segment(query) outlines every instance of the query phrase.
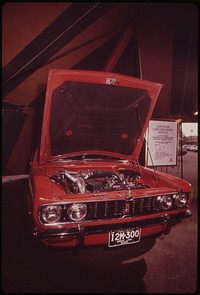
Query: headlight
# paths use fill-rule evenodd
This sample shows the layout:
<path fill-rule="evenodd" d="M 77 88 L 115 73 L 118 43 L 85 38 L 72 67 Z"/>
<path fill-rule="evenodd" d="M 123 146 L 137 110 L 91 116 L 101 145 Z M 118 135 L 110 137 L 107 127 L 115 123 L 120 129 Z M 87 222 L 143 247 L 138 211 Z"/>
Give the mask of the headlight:
<path fill-rule="evenodd" d="M 184 193 L 180 193 L 182 194 L 178 194 L 175 198 L 175 203 L 178 208 L 182 208 L 185 207 L 186 203 L 187 205 L 187 195 Z"/>
<path fill-rule="evenodd" d="M 44 223 L 53 224 L 59 222 L 61 220 L 62 210 L 61 206 L 57 205 L 50 205 L 42 207 L 41 212 L 41 216 L 40 214 L 41 219 Z"/>
<path fill-rule="evenodd" d="M 68 207 L 67 211 L 69 218 L 73 221 L 80 221 L 84 219 L 87 213 L 87 208 L 86 204 L 80 203 L 75 203 L 73 204 L 72 204 Z"/>
<path fill-rule="evenodd" d="M 172 206 L 173 200 L 171 195 L 163 195 L 165 196 L 160 196 L 156 199 L 159 201 L 159 206 L 161 210 L 169 210 Z"/>

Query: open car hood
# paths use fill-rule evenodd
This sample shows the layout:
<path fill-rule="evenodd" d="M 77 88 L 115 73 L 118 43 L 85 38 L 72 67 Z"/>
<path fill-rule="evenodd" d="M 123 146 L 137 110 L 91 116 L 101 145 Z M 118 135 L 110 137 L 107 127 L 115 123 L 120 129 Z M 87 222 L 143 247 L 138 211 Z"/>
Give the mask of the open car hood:
<path fill-rule="evenodd" d="M 153 111 L 159 93 L 162 85 L 141 79 L 114 73 L 92 71 L 64 70 L 54 69 L 56 70 L 50 70 L 48 80 L 41 137 L 40 156 L 40 162 L 44 162 L 61 157 L 68 157 L 83 154 L 98 154 L 112 156 L 133 161 L 137 160 L 142 146 L 144 135 Z"/>

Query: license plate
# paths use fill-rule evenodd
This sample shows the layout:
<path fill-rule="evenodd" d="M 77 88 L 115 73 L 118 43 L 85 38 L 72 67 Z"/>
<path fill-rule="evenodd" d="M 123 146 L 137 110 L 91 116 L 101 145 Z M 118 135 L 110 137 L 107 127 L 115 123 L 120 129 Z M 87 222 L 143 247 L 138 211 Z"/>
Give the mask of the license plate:
<path fill-rule="evenodd" d="M 141 228 L 130 228 L 126 229 L 113 231 L 110 231 L 109 234 L 108 247 L 114 247 L 121 246 L 129 244 L 138 243 L 140 240 L 141 232 Z"/>

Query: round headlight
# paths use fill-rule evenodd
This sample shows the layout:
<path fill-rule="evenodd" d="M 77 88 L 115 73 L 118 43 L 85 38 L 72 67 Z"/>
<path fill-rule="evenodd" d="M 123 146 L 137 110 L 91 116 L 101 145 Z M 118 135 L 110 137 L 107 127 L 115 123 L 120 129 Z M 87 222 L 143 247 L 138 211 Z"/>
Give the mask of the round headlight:
<path fill-rule="evenodd" d="M 160 208 L 163 210 L 169 210 L 172 206 L 172 200 L 173 202 L 172 197 L 173 196 L 167 195 L 165 195 L 161 197 L 160 200 Z"/>
<path fill-rule="evenodd" d="M 41 210 L 41 220 L 45 223 L 52 224 L 50 223 L 54 224 L 60 221 L 62 213 L 62 209 L 61 206 L 57 205 L 50 205 L 48 206 L 43 206 Z"/>
<path fill-rule="evenodd" d="M 182 194 L 178 194 L 175 198 L 175 203 L 178 208 L 182 208 L 185 207 L 186 203 L 187 205 L 187 195 L 184 193 L 180 193 Z"/>
<path fill-rule="evenodd" d="M 75 203 L 73 204 L 72 204 L 68 207 L 67 211 L 69 218 L 73 221 L 80 221 L 84 219 L 87 213 L 87 208 L 86 204 L 80 203 Z"/>

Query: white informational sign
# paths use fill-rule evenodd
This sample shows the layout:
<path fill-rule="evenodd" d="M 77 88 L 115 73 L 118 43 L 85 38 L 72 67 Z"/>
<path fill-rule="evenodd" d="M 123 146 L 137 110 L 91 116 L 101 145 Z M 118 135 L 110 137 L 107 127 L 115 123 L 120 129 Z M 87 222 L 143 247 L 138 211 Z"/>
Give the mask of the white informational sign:
<path fill-rule="evenodd" d="M 146 156 L 146 166 L 172 166 L 176 165 L 177 161 L 177 140 L 178 136 L 177 131 L 178 131 L 177 126 L 178 122 L 164 121 L 158 121 L 150 120 L 147 133 Z"/>

